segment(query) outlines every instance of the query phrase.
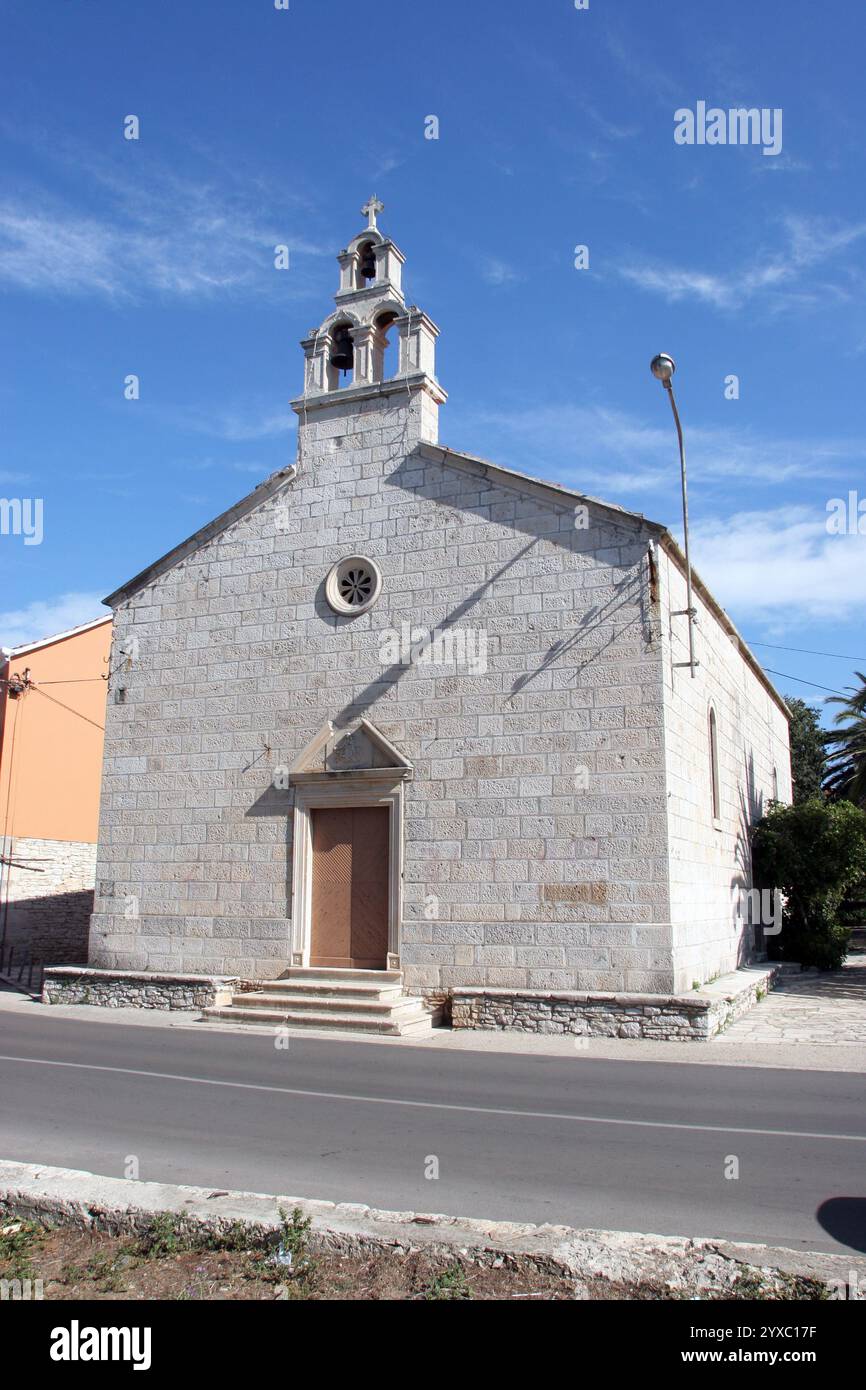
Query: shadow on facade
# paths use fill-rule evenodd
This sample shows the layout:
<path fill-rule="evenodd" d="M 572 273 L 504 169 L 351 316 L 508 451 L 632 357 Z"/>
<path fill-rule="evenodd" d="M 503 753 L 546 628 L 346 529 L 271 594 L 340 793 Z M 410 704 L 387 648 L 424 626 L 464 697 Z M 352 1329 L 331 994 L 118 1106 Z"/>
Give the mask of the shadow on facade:
<path fill-rule="evenodd" d="M 735 869 L 731 882 L 731 897 L 753 887 L 757 887 L 753 880 L 751 834 L 755 824 L 764 815 L 763 794 L 757 790 L 753 754 L 752 750 L 745 756 L 744 779 L 738 788 L 738 824 L 734 851 Z M 766 954 L 766 945 L 762 924 L 746 921 L 742 930 L 737 945 L 737 968 L 747 965 L 758 955 Z"/>
<path fill-rule="evenodd" d="M 623 544 L 635 545 L 649 537 L 650 529 L 642 536 L 640 521 L 620 523 L 591 500 L 588 512 L 596 514 L 597 529 L 546 532 L 539 534 L 532 521 L 513 517 L 507 522 L 519 543 L 514 553 L 435 625 L 440 633 L 460 623 L 509 573 L 542 540 L 573 553 L 591 553 L 600 546 L 609 551 L 617 542 L 610 532 L 621 530 Z M 602 629 L 612 621 L 617 610 L 636 599 L 640 604 L 642 585 L 633 562 L 623 565 L 608 561 L 610 568 L 624 570 L 616 598 L 600 608 L 590 608 L 583 616 L 579 629 L 567 638 L 553 644 L 537 669 L 521 676 L 511 689 L 514 696 L 596 629 Z M 438 483 L 417 481 L 418 455 L 413 451 L 386 477 L 388 485 L 456 513 L 464 513 L 479 521 L 485 521 L 477 503 L 464 505 L 456 477 L 454 490 L 443 496 Z M 368 714 L 377 701 L 411 669 L 402 663 L 386 669 L 333 718 L 336 729 Z M 622 636 L 623 627 L 612 632 L 602 647 L 588 655 L 574 674 L 576 680 L 587 666 L 602 657 L 607 647 Z M 315 603 L 318 615 L 334 627 L 335 617 L 325 598 L 323 585 Z M 538 505 L 560 512 L 574 506 L 566 494 L 560 502 L 553 498 Z M 497 492 L 497 482 L 481 477 L 475 480 L 479 491 Z M 337 627 L 353 622 L 351 618 L 337 619 Z M 601 541 L 596 536 L 603 525 L 606 533 Z M 527 537 L 526 544 L 519 546 L 520 533 Z M 463 472 L 454 464 L 451 471 L 457 474 Z M 442 465 L 443 475 L 447 468 L 447 458 Z M 455 515 L 455 527 L 460 519 Z"/>
<path fill-rule="evenodd" d="M 94 889 L 89 889 L 13 900 L 4 905 L 4 918 L 2 938 L 4 961 L 8 960 L 10 948 L 12 952 L 12 975 L 16 974 L 16 962 L 28 958 L 37 966 L 87 964 L 89 924 L 94 902 Z"/>

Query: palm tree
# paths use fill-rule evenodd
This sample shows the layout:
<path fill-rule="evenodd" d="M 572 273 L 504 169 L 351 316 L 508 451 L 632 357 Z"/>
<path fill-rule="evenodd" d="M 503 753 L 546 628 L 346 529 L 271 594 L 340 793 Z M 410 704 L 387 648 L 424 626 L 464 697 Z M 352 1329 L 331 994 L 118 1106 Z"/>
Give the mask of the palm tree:
<path fill-rule="evenodd" d="M 855 672 L 861 688 L 847 687 L 852 690 L 851 696 L 835 696 L 827 702 L 839 704 L 842 708 L 834 717 L 834 725 L 841 726 L 838 732 L 830 732 L 825 735 L 825 741 L 829 750 L 827 775 L 825 785 L 831 795 L 847 799 L 866 810 L 866 674 Z"/>

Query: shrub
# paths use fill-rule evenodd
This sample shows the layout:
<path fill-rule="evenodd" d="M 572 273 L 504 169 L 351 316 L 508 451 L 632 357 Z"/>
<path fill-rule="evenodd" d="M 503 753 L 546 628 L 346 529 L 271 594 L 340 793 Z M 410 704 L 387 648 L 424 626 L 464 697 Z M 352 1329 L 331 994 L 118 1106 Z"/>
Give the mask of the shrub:
<path fill-rule="evenodd" d="M 781 934 L 768 938 L 772 955 L 822 969 L 837 969 L 844 961 L 851 930 L 840 923 L 840 907 L 847 892 L 866 875 L 866 814 L 848 801 L 829 803 L 817 796 L 797 805 L 774 805 L 753 830 L 752 845 L 756 880 L 763 886 L 781 890 L 785 899 Z"/>
<path fill-rule="evenodd" d="M 278 1265 L 286 1267 L 289 1272 L 288 1283 L 284 1285 L 290 1298 L 307 1297 L 311 1295 L 317 1276 L 317 1267 L 309 1248 L 309 1235 L 312 1223 L 311 1218 L 303 1216 L 302 1209 L 295 1207 L 290 1215 L 280 1208 L 281 1222 L 277 1249 L 272 1258 Z"/>
<path fill-rule="evenodd" d="M 461 1301 L 470 1300 L 474 1297 L 467 1282 L 465 1272 L 460 1262 L 454 1262 L 443 1271 L 436 1275 L 424 1292 L 424 1298 L 428 1301 Z"/>
<path fill-rule="evenodd" d="M 160 1258 L 182 1252 L 191 1248 L 191 1239 L 189 1223 L 176 1214 L 166 1211 L 155 1213 L 138 1241 L 136 1247 L 136 1253 L 146 1258 Z"/>

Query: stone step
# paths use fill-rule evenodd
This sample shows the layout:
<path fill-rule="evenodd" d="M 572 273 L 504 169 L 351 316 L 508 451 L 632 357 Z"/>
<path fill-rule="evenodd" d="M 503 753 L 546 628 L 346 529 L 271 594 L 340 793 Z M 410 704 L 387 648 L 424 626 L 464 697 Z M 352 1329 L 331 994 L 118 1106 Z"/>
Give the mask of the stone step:
<path fill-rule="evenodd" d="M 320 997 L 331 996 L 347 999 L 398 999 L 403 996 L 400 982 L 371 983 L 352 980 L 316 979 L 290 978 L 258 981 L 257 992 L 288 997 Z"/>
<path fill-rule="evenodd" d="M 203 1011 L 203 1017 L 241 1024 L 261 1024 L 396 1036 L 426 1036 L 432 1031 L 431 1015 L 418 997 L 403 994 L 403 971 L 292 966 L 279 979 L 257 981 L 255 989 L 234 994 L 230 1005 L 209 1007 Z"/>
<path fill-rule="evenodd" d="M 337 982 L 357 981 L 363 983 L 379 984 L 383 985 L 392 984 L 402 985 L 403 974 L 401 970 L 374 970 L 347 968 L 313 967 L 290 966 L 282 979 L 299 980 L 319 980 Z"/>
<path fill-rule="evenodd" d="M 308 1011 L 281 1008 L 255 1007 L 236 1008 L 232 1006 L 212 1007 L 203 1010 L 203 1017 L 239 1024 L 269 1024 L 301 1029 L 320 1029 L 324 1031 L 357 1032 L 396 1036 L 426 1036 L 432 1032 L 432 1022 L 426 1010 L 418 1003 L 418 1011 L 399 1011 L 396 1018 L 390 1015 L 373 1015 L 351 1012 Z"/>
<path fill-rule="evenodd" d="M 360 998 L 316 992 L 300 995 L 283 995 L 266 990 L 233 995 L 231 1007 L 241 1009 L 268 1008 L 280 1011 L 293 1010 L 353 1013 L 366 1016 L 387 1015 L 396 1011 L 404 1011 L 417 1005 L 418 999 L 398 993 L 392 998 Z"/>

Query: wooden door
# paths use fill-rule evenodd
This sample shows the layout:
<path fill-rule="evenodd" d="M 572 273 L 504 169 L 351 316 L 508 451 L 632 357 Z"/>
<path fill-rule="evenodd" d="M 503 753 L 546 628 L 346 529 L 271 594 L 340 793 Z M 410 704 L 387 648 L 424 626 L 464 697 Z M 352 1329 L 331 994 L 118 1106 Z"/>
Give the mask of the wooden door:
<path fill-rule="evenodd" d="M 389 824 L 389 807 L 318 808 L 312 810 L 311 966 L 344 968 L 385 969 L 388 946 Z"/>

